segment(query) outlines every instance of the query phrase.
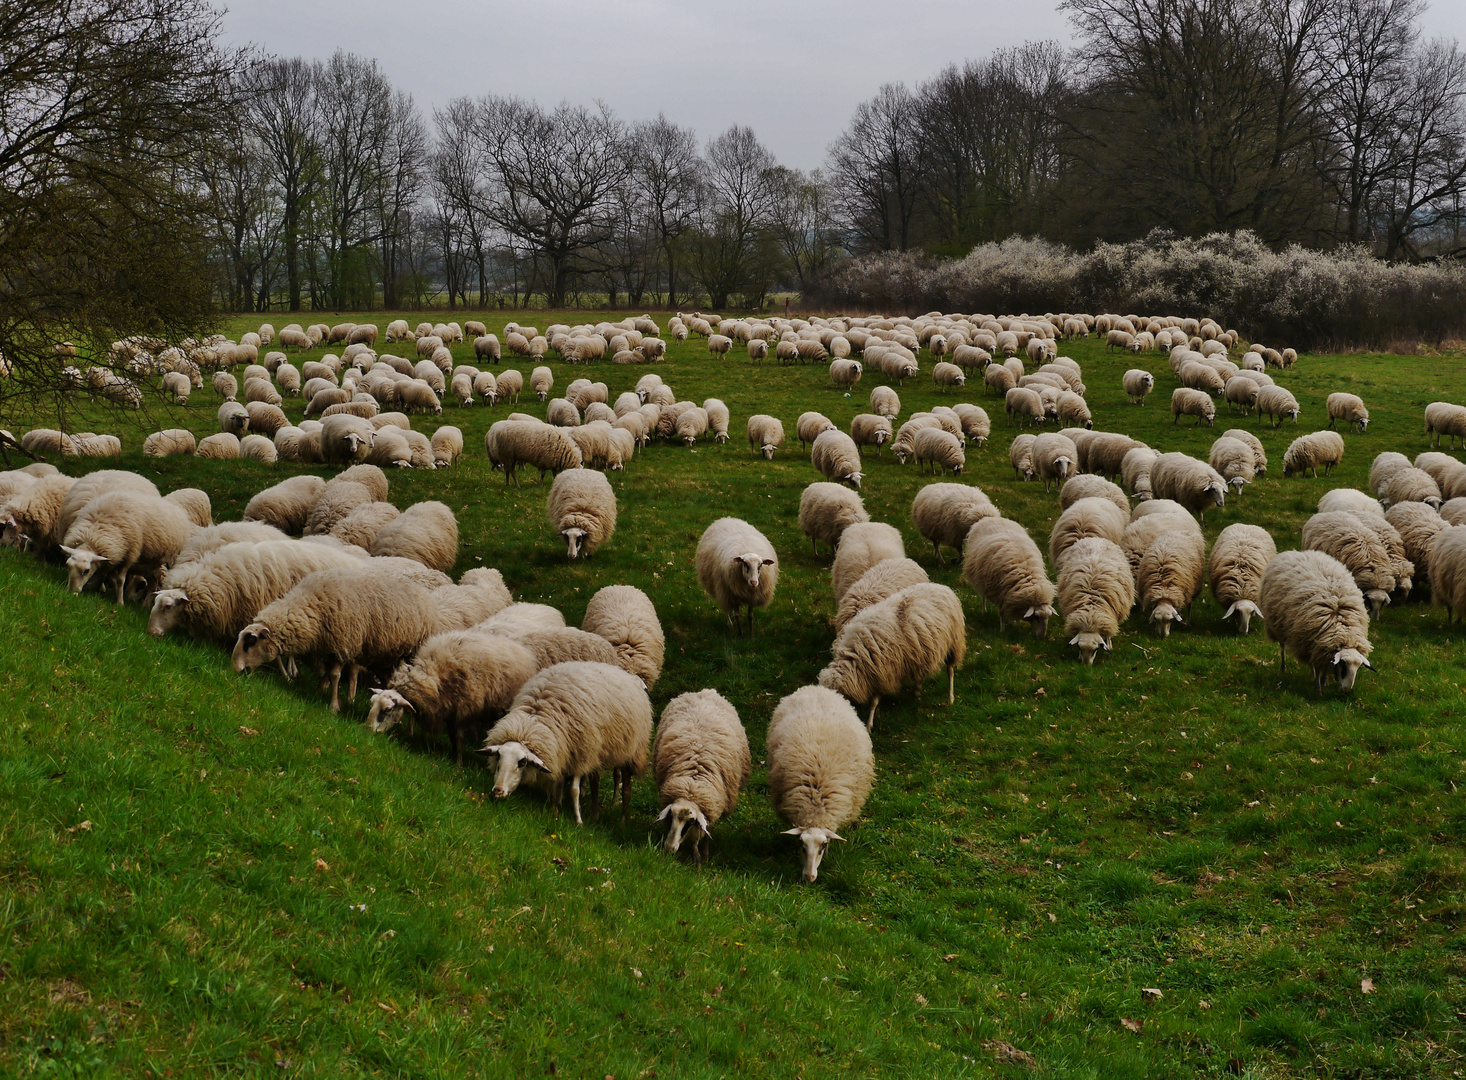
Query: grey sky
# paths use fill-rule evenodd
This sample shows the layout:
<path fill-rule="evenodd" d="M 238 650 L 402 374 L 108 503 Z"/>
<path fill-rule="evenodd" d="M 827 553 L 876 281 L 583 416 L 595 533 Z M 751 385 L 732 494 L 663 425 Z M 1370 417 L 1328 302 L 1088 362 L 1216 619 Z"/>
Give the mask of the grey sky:
<path fill-rule="evenodd" d="M 325 58 L 338 47 L 377 59 L 396 85 L 412 93 L 425 111 L 456 96 L 514 92 L 546 103 L 606 101 L 625 119 L 637 120 L 665 112 L 670 120 L 694 127 L 702 143 L 735 122 L 750 125 L 784 165 L 808 169 L 819 165 L 857 103 L 890 81 L 920 82 L 947 65 L 1032 39 L 1069 40 L 1069 27 L 1054 3 L 1017 0 L 843 0 L 745 0 L 726 2 L 619 0 L 604 4 L 557 0 L 499 3 L 457 0 L 233 0 L 225 21 L 226 35 L 236 44 L 254 43 L 275 54 Z M 1466 38 L 1466 2 L 1437 2 L 1424 18 L 1425 34 Z"/>

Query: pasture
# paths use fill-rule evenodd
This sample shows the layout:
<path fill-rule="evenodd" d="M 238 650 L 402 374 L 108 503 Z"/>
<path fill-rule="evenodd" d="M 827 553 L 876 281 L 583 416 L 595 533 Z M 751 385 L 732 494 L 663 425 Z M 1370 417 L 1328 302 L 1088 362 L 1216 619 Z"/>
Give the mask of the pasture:
<path fill-rule="evenodd" d="M 722 398 L 733 412 L 728 445 L 654 443 L 611 478 L 621 507 L 616 534 L 591 560 L 570 564 L 544 513 L 548 481 L 509 488 L 484 458 L 483 433 L 516 406 L 445 405 L 443 418 L 413 417 L 416 430 L 461 426 L 467 452 L 453 470 L 391 472 L 392 502 L 442 499 L 459 517 L 461 571 L 496 565 L 519 599 L 557 605 L 575 626 L 596 588 L 627 582 L 652 597 L 667 635 L 667 664 L 652 701 L 711 686 L 736 705 L 753 745 L 754 774 L 735 813 L 714 829 L 711 862 L 700 871 L 661 851 L 651 778 L 637 782 L 630 822 L 576 826 L 529 793 L 496 804 L 479 761 L 455 769 L 443 743 L 364 730 L 365 695 L 336 717 L 309 677 L 235 676 L 224 652 L 184 638 L 148 638 L 145 611 L 66 592 L 64 569 L 0 550 L 0 690 L 12 704 L 0 740 L 0 1071 L 17 1075 L 772 1076 L 1459 1076 L 1466 998 L 1463 632 L 1416 592 L 1371 627 L 1374 665 L 1350 695 L 1317 694 L 1296 663 L 1280 679 L 1276 644 L 1235 634 L 1208 593 L 1188 626 L 1159 640 L 1136 613 L 1094 667 L 1080 665 L 1056 618 L 1045 641 L 998 622 L 913 528 L 909 506 L 928 475 L 870 452 L 862 492 L 868 513 L 903 530 L 908 554 L 964 600 L 969 647 L 951 708 L 938 687 L 883 703 L 874 733 L 878 781 L 864 812 L 809 886 L 798 883 L 798 853 L 770 808 L 761 756 L 768 717 L 782 696 L 814 680 L 833 641 L 829 554 L 816 556 L 796 523 L 799 493 L 818 476 L 793 434 L 798 413 L 818 409 L 845 430 L 883 378 L 869 369 L 848 397 L 821 365 L 749 364 L 740 346 L 720 361 L 694 336 L 653 368 L 551 363 L 558 389 L 583 374 L 621 392 L 655 369 L 682 399 Z M 1215 428 L 1171 424 L 1166 356 L 1108 353 L 1092 338 L 1060 347 L 1082 365 L 1095 425 L 1202 458 L 1225 427 L 1243 426 L 1264 440 L 1270 472 L 1205 521 L 1208 543 L 1230 522 L 1262 524 L 1286 550 L 1327 489 L 1366 486 L 1375 453 L 1428 449 L 1420 418 L 1428 401 L 1466 398 L 1459 362 L 1448 357 L 1308 356 L 1275 377 L 1303 406 L 1297 427 L 1219 411 Z M 121 462 L 58 460 L 65 471 L 116 466 L 211 493 L 215 520 L 237 519 L 253 492 L 310 467 L 141 456 L 143 435 L 168 426 L 217 431 L 208 377 L 185 409 L 149 403 L 143 422 L 85 405 L 75 425 L 123 436 Z M 745 517 L 773 541 L 781 560 L 778 593 L 752 639 L 732 638 L 693 574 L 693 550 L 704 527 L 722 515 Z M 902 414 L 964 399 L 989 409 L 994 435 L 963 473 L 1046 549 L 1059 495 L 1013 479 L 1003 407 L 976 381 L 950 395 L 936 391 L 924 353 L 921 375 L 898 388 Z M 1282 455 L 1292 437 L 1325 425 L 1324 398 L 1337 389 L 1361 395 L 1373 416 L 1332 477 L 1283 479 Z M 749 451 L 744 424 L 755 411 L 781 417 L 789 440 L 772 463 Z M 1126 403 L 1120 373 L 1148 366 L 1158 385 L 1145 408 Z M 5 416 L 16 435 L 51 418 Z M 224 330 L 236 338 L 259 320 L 236 319 Z M 544 415 L 527 388 L 517 409 Z M 503 339 L 504 314 L 483 319 Z"/>

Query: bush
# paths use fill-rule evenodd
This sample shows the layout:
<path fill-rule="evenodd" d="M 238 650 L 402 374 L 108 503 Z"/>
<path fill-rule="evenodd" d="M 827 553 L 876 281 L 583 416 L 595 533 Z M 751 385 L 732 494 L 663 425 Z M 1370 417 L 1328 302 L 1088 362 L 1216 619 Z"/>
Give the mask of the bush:
<path fill-rule="evenodd" d="M 1466 268 L 1455 262 L 1408 264 L 1382 262 L 1360 246 L 1325 252 L 1294 246 L 1275 251 L 1247 230 L 1186 239 L 1159 229 L 1143 239 L 1123 244 L 1099 243 L 1087 254 L 1042 239 L 1017 237 L 978 246 L 962 259 L 939 261 L 914 253 L 877 253 L 849 259 L 832 268 L 807 298 L 821 307 L 906 312 L 929 310 L 1001 313 L 1065 311 L 1102 311 L 1211 317 L 1249 339 L 1297 349 L 1385 348 L 1403 343 L 1431 342 L 1466 334 Z"/>

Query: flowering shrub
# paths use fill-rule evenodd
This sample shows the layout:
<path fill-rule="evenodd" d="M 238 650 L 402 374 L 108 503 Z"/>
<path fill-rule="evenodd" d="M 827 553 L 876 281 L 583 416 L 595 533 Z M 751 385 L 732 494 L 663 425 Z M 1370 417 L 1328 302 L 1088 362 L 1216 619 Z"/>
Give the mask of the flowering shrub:
<path fill-rule="evenodd" d="M 928 310 L 1001 313 L 1077 311 L 1209 316 L 1252 339 L 1304 349 L 1388 346 L 1397 342 L 1438 341 L 1466 333 L 1466 268 L 1458 263 L 1405 264 L 1381 262 L 1362 247 L 1320 251 L 1294 246 L 1274 251 L 1248 231 L 1187 238 L 1157 230 L 1141 240 L 1120 244 L 1099 243 L 1087 254 L 1042 239 L 1017 237 L 977 247 L 962 259 L 938 261 L 913 253 L 879 253 L 848 259 L 831 269 L 807 299 L 817 306 L 913 313 Z"/>

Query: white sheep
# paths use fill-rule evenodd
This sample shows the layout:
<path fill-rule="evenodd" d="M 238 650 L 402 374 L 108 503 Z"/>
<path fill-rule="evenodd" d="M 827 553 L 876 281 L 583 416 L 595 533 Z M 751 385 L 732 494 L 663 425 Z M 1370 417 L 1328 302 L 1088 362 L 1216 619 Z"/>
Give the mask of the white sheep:
<path fill-rule="evenodd" d="M 535 421 L 503 420 L 492 425 L 485 437 L 486 452 L 493 467 L 505 470 L 506 482 L 519 486 L 516 471 L 520 463 L 538 467 L 542 480 L 546 473 L 558 474 L 565 470 L 581 468 L 583 456 L 573 439 L 562 429 Z"/>
<path fill-rule="evenodd" d="M 1084 473 L 1072 477 L 1063 487 L 1060 494 L 1060 502 L 1061 510 L 1066 510 L 1081 499 L 1090 498 L 1100 498 L 1110 501 L 1128 517 L 1130 510 L 1129 502 L 1122 488 L 1101 476 L 1090 473 Z"/>
<path fill-rule="evenodd" d="M 893 419 L 900 414 L 900 401 L 896 391 L 888 386 L 878 386 L 873 389 L 870 396 L 871 413 Z"/>
<path fill-rule="evenodd" d="M 1268 459 L 1264 448 L 1260 440 L 1253 434 L 1243 429 L 1229 429 L 1224 431 L 1221 437 L 1235 439 L 1249 446 L 1252 450 L 1255 475 L 1260 476 L 1266 476 L 1268 465 Z"/>
<path fill-rule="evenodd" d="M 892 437 L 891 421 L 888 417 L 869 413 L 856 415 L 851 421 L 851 437 L 857 446 L 874 445 L 879 456 L 883 445 L 891 441 Z"/>
<path fill-rule="evenodd" d="M 1180 453 L 1161 454 L 1152 464 L 1149 473 L 1150 488 L 1155 499 L 1173 500 L 1203 521 L 1205 512 L 1210 507 L 1222 507 L 1225 503 L 1226 483 L 1218 472 L 1207 463 Z"/>
<path fill-rule="evenodd" d="M 714 521 L 703 533 L 696 548 L 695 563 L 699 584 L 724 613 L 729 627 L 736 633 L 741 633 L 741 610 L 747 608 L 749 636 L 753 637 L 753 609 L 768 607 L 773 598 L 778 578 L 778 559 L 773 547 L 764 535 L 746 521 L 729 516 Z"/>
<path fill-rule="evenodd" d="M 1214 598 L 1224 609 L 1224 620 L 1236 616 L 1239 632 L 1245 635 L 1250 632 L 1250 622 L 1253 616 L 1262 617 L 1259 602 L 1262 577 L 1268 564 L 1277 553 L 1275 541 L 1265 528 L 1254 525 L 1237 523 L 1225 527 L 1215 541 L 1208 564 L 1208 579 Z"/>
<path fill-rule="evenodd" d="M 924 486 L 913 500 L 911 513 L 913 522 L 921 535 L 933 543 L 934 552 L 940 563 L 946 564 L 941 550 L 944 545 L 956 549 L 960 555 L 971 527 L 984 518 L 1001 516 L 986 494 L 976 486 L 952 483 L 938 483 Z"/>
<path fill-rule="evenodd" d="M 1275 427 L 1285 419 L 1292 419 L 1296 425 L 1301 411 L 1295 397 L 1285 388 L 1274 385 L 1265 385 L 1259 389 L 1256 404 L 1258 414 L 1270 416 L 1270 426 Z"/>
<path fill-rule="evenodd" d="M 714 689 L 679 694 L 663 708 L 652 753 L 653 772 L 662 808 L 656 820 L 669 822 L 665 850 L 676 853 L 685 838 L 691 841 L 695 866 L 701 866 L 709 848 L 711 827 L 735 808 L 739 794 L 751 774 L 751 757 L 746 734 L 735 708 Z"/>
<path fill-rule="evenodd" d="M 929 578 L 924 570 L 910 559 L 885 559 L 871 567 L 840 598 L 834 623 L 837 635 L 851 619 L 862 610 L 891 596 L 910 586 L 928 582 Z"/>
<path fill-rule="evenodd" d="M 851 437 L 832 427 L 820 433 L 814 440 L 811 459 L 814 467 L 831 481 L 846 484 L 855 489 L 859 489 L 862 476 L 862 467 L 859 449 Z"/>
<path fill-rule="evenodd" d="M 813 883 L 830 842 L 845 840 L 837 832 L 858 817 L 874 783 L 874 758 L 870 736 L 846 698 L 821 686 L 805 686 L 782 699 L 770 719 L 766 740 L 766 754 L 771 801 L 778 816 L 792 827 L 784 833 L 798 838 L 802 847 L 802 878 Z"/>
<path fill-rule="evenodd" d="M 1273 558 L 1264 571 L 1259 592 L 1259 606 L 1268 638 L 1280 644 L 1280 671 L 1285 674 L 1288 651 L 1312 670 L 1316 692 L 1322 693 L 1324 679 L 1331 674 L 1344 692 L 1351 691 L 1361 666 L 1373 670 L 1368 658 L 1373 648 L 1367 637 L 1369 620 L 1361 591 L 1346 566 L 1322 551 L 1285 551 Z"/>
<path fill-rule="evenodd" d="M 831 420 L 817 412 L 806 412 L 799 415 L 796 424 L 796 433 L 801 445 L 808 444 L 812 445 L 820 434 L 829 430 L 838 430 Z"/>
<path fill-rule="evenodd" d="M 1141 369 L 1130 369 L 1125 372 L 1122 378 L 1123 388 L 1131 403 L 1143 406 L 1147 397 L 1152 391 L 1154 387 L 1154 376 L 1148 371 Z"/>
<path fill-rule="evenodd" d="M 660 677 L 665 651 L 665 638 L 654 605 L 644 592 L 629 585 L 610 585 L 599 590 L 591 598 L 582 621 L 581 629 L 605 639 L 615 650 L 618 665 L 639 678 L 650 691 Z"/>
<path fill-rule="evenodd" d="M 1255 473 L 1255 459 L 1252 447 L 1241 441 L 1224 435 L 1215 440 L 1209 452 L 1209 464 L 1238 495 L 1243 486 L 1252 483 Z"/>
<path fill-rule="evenodd" d="M 1068 551 L 1058 576 L 1058 600 L 1066 620 L 1066 633 L 1072 634 L 1069 643 L 1078 647 L 1083 662 L 1092 665 L 1099 650 L 1111 651 L 1113 637 L 1133 606 L 1135 598 L 1135 579 L 1124 551 L 1112 542 L 1098 537 L 1090 537 L 1078 541 Z"/>
<path fill-rule="evenodd" d="M 1436 510 L 1421 502 L 1406 502 L 1390 506 L 1385 515 L 1387 521 L 1398 533 L 1404 548 L 1405 556 L 1413 566 L 1415 573 L 1425 578 L 1430 579 L 1430 552 L 1436 536 L 1447 527 L 1447 523 Z"/>
<path fill-rule="evenodd" d="M 553 528 L 566 541 L 568 558 L 589 557 L 614 534 L 617 508 L 615 493 L 603 473 L 589 469 L 570 469 L 559 474 L 552 485 L 547 502 L 547 512 Z"/>
<path fill-rule="evenodd" d="M 1038 435 L 1030 452 L 1036 475 L 1043 480 L 1046 492 L 1052 482 L 1061 487 L 1076 470 L 1078 465 L 1079 453 L 1073 441 L 1063 434 L 1051 432 Z"/>
<path fill-rule="evenodd" d="M 801 530 L 811 539 L 815 553 L 819 554 L 819 543 L 822 539 L 834 551 L 844 530 L 851 525 L 870 521 L 869 516 L 864 509 L 860 495 L 842 485 L 828 482 L 816 482 L 807 486 L 801 494 L 798 519 Z"/>
<path fill-rule="evenodd" d="M 1326 402 L 1326 409 L 1329 420 L 1328 428 L 1333 429 L 1336 421 L 1343 421 L 1346 427 L 1350 429 L 1357 428 L 1361 434 L 1367 429 L 1369 422 L 1369 412 L 1361 398 L 1353 394 L 1341 392 L 1329 393 Z"/>
<path fill-rule="evenodd" d="M 1284 456 L 1284 478 L 1311 473 L 1316 477 L 1321 466 L 1325 476 L 1330 475 L 1336 465 L 1341 462 L 1344 452 L 1344 441 L 1337 433 L 1325 430 L 1300 436 L 1290 444 Z"/>
<path fill-rule="evenodd" d="M 1466 616 L 1466 525 L 1456 524 L 1441 529 L 1431 543 L 1428 561 L 1430 572 L 1432 604 L 1447 608 L 1448 625 L 1452 625 L 1456 620 Z"/>
<path fill-rule="evenodd" d="M 1213 424 L 1215 416 L 1215 407 L 1210 395 L 1202 391 L 1184 387 L 1173 390 L 1171 409 L 1173 416 L 1173 425 L 1178 424 L 1180 415 L 1193 415 L 1197 417 L 1197 426 L 1204 420 L 1209 427 Z"/>
<path fill-rule="evenodd" d="M 1063 511 L 1052 528 L 1050 538 L 1050 559 L 1055 567 L 1061 566 L 1065 554 L 1079 540 L 1089 537 L 1100 537 L 1117 544 L 1121 543 L 1129 521 L 1128 513 L 1109 500 L 1102 498 L 1079 499 Z"/>
<path fill-rule="evenodd" d="M 135 571 L 150 579 L 172 563 L 197 527 L 178 503 L 144 492 L 122 490 L 105 492 L 83 505 L 65 532 L 60 548 L 67 556 L 70 591 L 78 594 L 98 571 L 106 568 L 114 583 L 117 604 L 123 603 L 128 576 Z"/>
<path fill-rule="evenodd" d="M 393 557 L 411 560 L 436 571 L 447 571 L 457 560 L 459 538 L 456 518 L 449 507 L 439 501 L 426 501 L 414 504 L 396 518 L 383 525 L 372 540 L 371 553 L 374 557 Z"/>
<path fill-rule="evenodd" d="M 197 449 L 197 442 L 192 432 L 182 428 L 173 428 L 153 433 L 147 436 L 143 445 L 143 455 L 151 457 L 166 457 L 180 454 L 185 455 L 194 455 Z"/>
<path fill-rule="evenodd" d="M 845 593 L 869 568 L 886 559 L 905 557 L 904 545 L 899 531 L 889 524 L 866 521 L 849 525 L 841 535 L 831 573 L 835 598 L 838 603 Z"/>
<path fill-rule="evenodd" d="M 974 446 L 981 448 L 990 436 L 991 426 L 988 414 L 981 407 L 967 403 L 958 403 L 952 407 L 958 419 L 965 437 L 972 442 Z"/>
<path fill-rule="evenodd" d="M 1153 627 L 1161 637 L 1168 637 L 1173 622 L 1184 622 L 1190 619 L 1192 604 L 1205 585 L 1206 557 L 1204 538 L 1188 530 L 1167 531 L 1151 543 L 1141 559 L 1138 576 L 1138 600 Z"/>
<path fill-rule="evenodd" d="M 1302 546 L 1304 551 L 1317 551 L 1330 555 L 1348 568 L 1369 606 L 1371 617 L 1378 619 L 1397 585 L 1393 561 L 1378 533 L 1365 520 L 1345 512 L 1326 512 L 1312 515 L 1305 523 L 1302 532 Z"/>

